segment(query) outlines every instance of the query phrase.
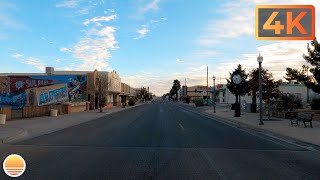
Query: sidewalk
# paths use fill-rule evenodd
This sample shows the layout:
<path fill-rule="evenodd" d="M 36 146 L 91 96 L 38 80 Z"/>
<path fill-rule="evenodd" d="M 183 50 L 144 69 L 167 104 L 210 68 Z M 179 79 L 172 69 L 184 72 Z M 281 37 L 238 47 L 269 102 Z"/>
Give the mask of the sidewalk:
<path fill-rule="evenodd" d="M 5 125 L 0 125 L 0 144 L 10 142 L 14 142 L 31 138 L 50 133 L 64 129 L 73 126 L 90 121 L 94 120 L 107 115 L 128 109 L 137 107 L 144 104 L 138 104 L 132 107 L 128 106 L 126 108 L 118 107 L 113 107 L 108 109 L 104 109 L 102 113 L 98 110 L 87 111 L 83 112 L 69 114 L 65 115 L 61 115 L 56 117 L 45 116 L 41 117 L 29 118 L 10 121 L 7 121 Z"/>
<path fill-rule="evenodd" d="M 295 139 L 320 146 L 320 122 L 315 120 L 311 123 L 313 123 L 313 128 L 308 127 L 304 129 L 304 124 L 301 122 L 299 122 L 299 126 L 291 125 L 289 119 L 283 119 L 270 117 L 271 120 L 265 120 L 263 125 L 259 125 L 259 113 L 242 113 L 241 117 L 234 117 L 234 112 L 228 107 L 220 107 L 216 110 L 215 114 L 212 109 L 204 111 L 210 115 L 219 117 L 224 120 L 230 122 L 239 126 L 245 126 L 256 130 L 260 130 L 270 132 L 279 135 Z M 265 116 L 264 119 L 268 119 Z"/>

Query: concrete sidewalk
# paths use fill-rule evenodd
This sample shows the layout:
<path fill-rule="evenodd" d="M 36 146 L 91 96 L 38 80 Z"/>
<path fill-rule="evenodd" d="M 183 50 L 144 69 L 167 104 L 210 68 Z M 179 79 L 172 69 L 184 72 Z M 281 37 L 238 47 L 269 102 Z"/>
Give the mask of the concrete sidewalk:
<path fill-rule="evenodd" d="M 263 125 L 259 125 L 259 113 L 242 113 L 241 117 L 234 117 L 234 111 L 230 110 L 230 107 L 221 107 L 220 105 L 217 109 L 215 114 L 212 109 L 206 110 L 205 113 L 214 116 L 218 117 L 223 120 L 228 121 L 239 126 L 245 126 L 257 130 L 266 131 L 278 135 L 291 138 L 320 146 L 320 122 L 315 120 L 313 122 L 313 128 L 308 127 L 304 129 L 304 124 L 301 122 L 299 122 L 299 126 L 291 125 L 289 119 L 285 119 L 275 118 L 271 117 L 271 120 L 265 120 Z M 268 119 L 265 116 L 264 119 Z"/>
<path fill-rule="evenodd" d="M 138 104 L 132 107 L 128 106 L 126 108 L 118 107 L 113 107 L 108 109 L 104 109 L 102 113 L 98 110 L 87 111 L 83 112 L 69 114 L 65 115 L 61 115 L 56 117 L 50 117 L 48 116 L 31 118 L 15 120 L 11 121 L 7 121 L 5 125 L 0 125 L 0 144 L 2 143 L 15 142 L 31 138 L 50 133 L 64 129 L 73 126 L 90 121 L 94 120 L 107 115 L 128 109 L 137 107 L 144 104 Z"/>

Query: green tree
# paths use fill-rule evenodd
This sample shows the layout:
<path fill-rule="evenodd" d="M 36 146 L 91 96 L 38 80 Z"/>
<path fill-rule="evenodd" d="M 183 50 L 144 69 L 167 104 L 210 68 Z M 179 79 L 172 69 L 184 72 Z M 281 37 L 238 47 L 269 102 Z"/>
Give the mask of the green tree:
<path fill-rule="evenodd" d="M 252 99 L 251 112 L 256 113 L 257 105 L 257 93 L 259 90 L 259 68 L 252 70 L 249 76 L 250 76 L 249 82 L 249 86 L 252 92 Z M 261 71 L 263 77 L 267 74 L 267 70 L 262 69 L 262 73 Z"/>
<path fill-rule="evenodd" d="M 305 55 L 304 53 L 303 57 L 306 61 L 307 62 L 311 64 L 312 66 L 310 69 L 310 71 L 313 75 L 311 79 L 310 77 L 306 83 L 305 83 L 307 87 L 317 93 L 320 93 L 320 52 L 320 45 L 316 38 L 311 42 L 311 48 L 309 43 L 307 47 L 308 51 L 308 55 Z"/>
<path fill-rule="evenodd" d="M 236 116 L 240 115 L 240 108 L 239 97 L 242 96 L 243 96 L 249 92 L 250 92 L 249 82 L 246 79 L 248 78 L 248 74 L 244 71 L 246 70 L 241 68 L 243 67 L 239 64 L 237 68 L 237 69 L 234 70 L 233 73 L 230 73 L 230 79 L 227 79 L 227 87 L 230 91 L 230 92 L 236 96 L 235 110 L 235 114 Z M 239 74 L 242 78 L 242 80 L 240 84 L 236 85 L 232 80 L 232 74 L 235 73 Z"/>
<path fill-rule="evenodd" d="M 181 85 L 179 80 L 174 80 L 173 83 L 172 89 L 171 87 L 169 94 L 170 93 L 171 98 L 177 100 L 178 98 L 178 93 L 177 95 L 178 90 L 182 89 L 181 88 Z M 173 98 L 174 96 L 175 94 L 175 98 Z"/>
<path fill-rule="evenodd" d="M 145 87 L 141 88 L 141 90 L 139 96 L 140 99 L 147 100 L 148 98 L 148 92 L 146 88 Z"/>
<path fill-rule="evenodd" d="M 286 69 L 286 76 L 283 77 L 289 82 L 294 82 L 295 84 L 299 84 L 304 83 L 308 81 L 310 77 L 307 76 L 307 72 L 309 67 L 304 65 L 302 66 L 302 70 L 295 69 L 288 67 Z"/>
<path fill-rule="evenodd" d="M 279 97 L 280 92 L 279 89 L 279 85 L 280 85 L 282 81 L 281 80 L 275 81 L 271 72 L 266 72 L 266 73 L 262 78 L 262 93 L 263 99 L 266 103 L 268 108 L 268 119 L 270 119 L 270 114 L 271 116 L 270 109 L 270 104 L 272 100 L 278 97 Z M 261 106 L 260 108 L 262 108 Z"/>
<path fill-rule="evenodd" d="M 297 83 L 303 83 L 310 89 L 317 93 L 320 93 L 320 45 L 316 38 L 310 42 L 312 43 L 307 45 L 308 55 L 303 54 L 303 57 L 307 63 L 311 64 L 311 66 L 310 71 L 308 66 L 304 66 L 303 65 L 302 70 L 293 69 L 291 68 L 287 68 L 287 73 L 285 79 L 286 79 L 291 82 L 294 81 Z M 313 75 L 308 76 L 305 74 L 309 72 L 313 73 L 311 74 Z"/>
<path fill-rule="evenodd" d="M 243 96 L 249 92 L 250 92 L 249 82 L 246 79 L 248 78 L 248 74 L 244 71 L 246 70 L 241 68 L 243 67 L 239 64 L 237 68 L 231 73 L 230 74 L 230 79 L 227 79 L 227 87 L 230 91 L 231 93 L 236 95 L 237 96 Z M 242 82 L 238 85 L 234 84 L 232 80 L 231 81 L 233 73 L 238 73 L 242 78 Z"/>

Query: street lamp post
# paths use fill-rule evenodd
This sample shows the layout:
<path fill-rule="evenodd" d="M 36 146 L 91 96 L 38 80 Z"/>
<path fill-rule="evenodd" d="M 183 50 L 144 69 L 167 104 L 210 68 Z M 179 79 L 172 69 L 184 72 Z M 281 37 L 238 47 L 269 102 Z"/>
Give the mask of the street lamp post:
<path fill-rule="evenodd" d="M 260 106 L 259 110 L 260 116 L 260 120 L 259 125 L 263 125 L 264 123 L 263 124 L 262 104 L 262 99 L 263 101 L 262 96 L 262 75 L 261 73 L 262 69 L 261 65 L 263 61 L 263 58 L 260 53 L 259 56 L 258 55 L 257 60 L 259 64 L 259 96 Z"/>
<path fill-rule="evenodd" d="M 307 86 L 307 103 L 309 103 L 310 102 L 309 97 L 309 89 Z M 309 66 L 305 66 L 305 69 L 307 73 L 307 78 L 309 79 L 308 73 L 309 71 Z"/>
<path fill-rule="evenodd" d="M 213 78 L 213 90 L 214 100 L 213 104 L 214 102 L 214 113 L 216 113 L 216 103 L 215 105 L 216 101 L 215 86 L 215 81 L 216 77 L 215 76 L 211 77 Z"/>

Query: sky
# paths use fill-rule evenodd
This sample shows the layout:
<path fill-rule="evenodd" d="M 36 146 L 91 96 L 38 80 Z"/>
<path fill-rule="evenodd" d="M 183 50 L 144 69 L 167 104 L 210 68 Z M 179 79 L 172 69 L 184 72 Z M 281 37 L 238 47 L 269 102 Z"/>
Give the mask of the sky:
<path fill-rule="evenodd" d="M 266 0 L 153 0 L 30 0 L 0 0 L 0 72 L 44 72 L 46 66 L 51 66 L 58 70 L 90 70 L 117 71 L 122 81 L 136 88 L 149 86 L 151 92 L 159 96 L 169 91 L 175 78 L 179 80 L 183 86 L 186 80 L 187 86 L 198 85 L 206 85 L 206 68 L 209 67 L 209 87 L 212 83 L 212 75 L 216 76 L 216 84 L 225 83 L 230 74 L 240 63 L 248 72 L 258 66 L 256 58 L 260 52 L 264 58 L 263 67 L 271 71 L 275 79 L 283 78 L 286 67 L 300 68 L 305 62 L 301 56 L 307 52 L 307 44 L 311 41 L 260 41 L 255 39 L 254 28 L 254 20 L 255 6 L 263 4 L 310 4 L 316 7 L 316 35 L 320 37 L 320 10 L 320 2 L 316 0 L 280 0 L 276 1 Z"/>

